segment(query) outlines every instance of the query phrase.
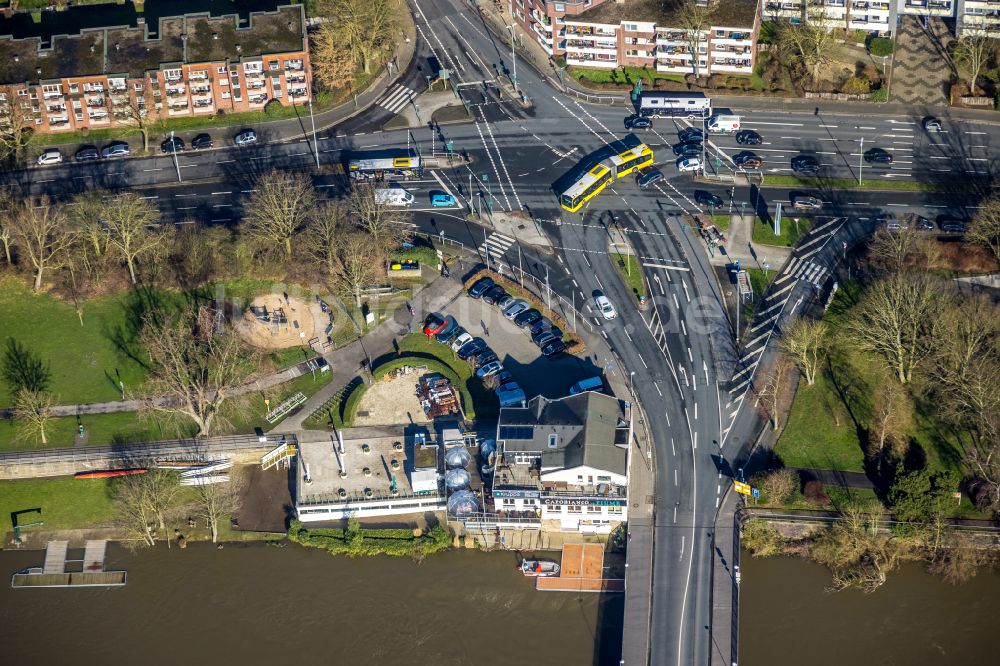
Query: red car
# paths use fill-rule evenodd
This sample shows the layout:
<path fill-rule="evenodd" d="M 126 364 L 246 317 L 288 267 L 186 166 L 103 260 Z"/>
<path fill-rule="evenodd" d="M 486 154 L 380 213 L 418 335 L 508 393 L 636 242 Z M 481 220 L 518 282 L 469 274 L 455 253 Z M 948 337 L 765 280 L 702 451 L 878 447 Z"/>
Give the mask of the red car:
<path fill-rule="evenodd" d="M 445 328 L 447 321 L 445 317 L 438 313 L 430 313 L 425 320 L 423 332 L 426 336 L 431 336 L 435 335 Z"/>

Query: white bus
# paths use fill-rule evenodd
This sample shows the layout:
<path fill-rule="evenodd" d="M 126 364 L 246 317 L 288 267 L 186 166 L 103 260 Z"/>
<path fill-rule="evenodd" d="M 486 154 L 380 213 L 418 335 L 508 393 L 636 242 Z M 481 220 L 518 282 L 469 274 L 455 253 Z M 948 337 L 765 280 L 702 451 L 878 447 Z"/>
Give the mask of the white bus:
<path fill-rule="evenodd" d="M 699 93 L 669 92 L 645 92 L 641 93 L 639 111 L 640 115 L 648 117 L 685 117 L 689 119 L 707 119 L 712 113 L 711 100 L 703 94 Z"/>
<path fill-rule="evenodd" d="M 348 162 L 348 170 L 352 178 L 372 178 L 389 174 L 400 174 L 409 175 L 420 168 L 422 162 L 418 156 L 411 156 L 362 159 L 353 159 Z"/>

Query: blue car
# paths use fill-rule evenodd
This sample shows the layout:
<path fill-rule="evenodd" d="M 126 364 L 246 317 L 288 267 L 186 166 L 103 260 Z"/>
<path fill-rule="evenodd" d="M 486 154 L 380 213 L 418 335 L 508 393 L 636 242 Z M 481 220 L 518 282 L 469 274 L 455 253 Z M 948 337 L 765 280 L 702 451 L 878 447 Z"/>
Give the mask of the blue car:
<path fill-rule="evenodd" d="M 455 198 L 450 194 L 441 192 L 431 193 L 431 205 L 434 207 L 451 207 L 456 205 Z"/>

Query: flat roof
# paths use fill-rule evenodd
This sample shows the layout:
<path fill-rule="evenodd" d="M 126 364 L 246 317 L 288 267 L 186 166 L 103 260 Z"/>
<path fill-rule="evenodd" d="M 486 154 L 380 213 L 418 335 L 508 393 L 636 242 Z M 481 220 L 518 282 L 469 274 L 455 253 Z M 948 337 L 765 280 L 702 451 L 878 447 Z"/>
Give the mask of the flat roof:
<path fill-rule="evenodd" d="M 566 17 L 570 21 L 612 24 L 616 25 L 624 21 L 645 22 L 656 23 L 658 27 L 675 28 L 682 27 L 678 18 L 689 0 L 606 0 L 601 3 L 574 17 Z M 709 7 L 711 13 L 709 19 L 710 26 L 725 27 L 753 27 L 758 5 L 757 0 L 714 0 Z"/>
<path fill-rule="evenodd" d="M 347 472 L 347 478 L 340 478 L 340 454 L 335 452 L 336 445 L 333 441 L 299 442 L 299 454 L 301 463 L 308 466 L 311 483 L 301 483 L 296 496 L 305 501 L 326 499 L 337 502 L 340 489 L 346 490 L 347 498 L 364 499 L 365 489 L 370 489 L 375 496 L 387 496 L 390 490 L 391 478 L 395 476 L 396 488 L 400 495 L 411 494 L 409 474 L 414 468 L 414 447 L 412 441 L 403 441 L 403 437 L 384 437 L 382 438 L 345 439 L 343 458 Z M 399 461 L 399 470 L 392 470 L 392 460 Z M 395 442 L 402 442 L 403 446 L 401 452 L 395 449 Z M 365 444 L 370 450 L 366 453 L 363 449 Z M 364 475 L 367 467 L 369 475 Z"/>

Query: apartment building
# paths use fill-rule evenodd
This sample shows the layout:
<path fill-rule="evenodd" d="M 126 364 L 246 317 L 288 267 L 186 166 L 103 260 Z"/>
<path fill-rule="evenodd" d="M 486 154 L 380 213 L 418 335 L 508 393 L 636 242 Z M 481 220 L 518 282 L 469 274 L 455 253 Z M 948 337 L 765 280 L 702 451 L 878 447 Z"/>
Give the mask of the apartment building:
<path fill-rule="evenodd" d="M 1000 0 L 957 0 L 957 22 L 959 35 L 969 32 L 976 34 L 982 34 L 1000 40 Z"/>
<path fill-rule="evenodd" d="M 626 66 L 648 67 L 664 72 L 705 75 L 715 73 L 751 74 L 756 58 L 756 42 L 761 19 L 759 0 L 699 0 L 710 13 L 708 25 L 696 34 L 686 28 L 678 12 L 668 9 L 660 0 L 572 0 L 561 2 L 549 0 L 508 0 L 510 15 L 551 57 L 565 57 L 567 65 L 611 69 Z"/>
<path fill-rule="evenodd" d="M 831 29 L 863 30 L 883 34 L 891 34 L 900 16 L 953 19 L 957 36 L 975 31 L 1000 39 L 1000 0 L 764 0 L 763 15 L 765 21 L 787 20 L 795 23 L 807 18 L 814 23 L 823 25 Z"/>
<path fill-rule="evenodd" d="M 79 34 L 19 39 L 0 36 L 0 101 L 8 104 L 4 115 L 18 113 L 38 132 L 55 132 L 136 124 L 136 117 L 172 118 L 260 110 L 272 99 L 284 105 L 303 104 L 311 98 L 311 76 L 303 6 L 294 4 L 269 12 L 250 13 L 248 17 L 195 14 L 160 19 L 157 25 L 118 26 L 83 30 Z"/>

